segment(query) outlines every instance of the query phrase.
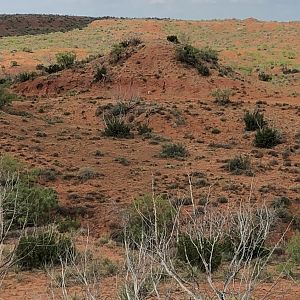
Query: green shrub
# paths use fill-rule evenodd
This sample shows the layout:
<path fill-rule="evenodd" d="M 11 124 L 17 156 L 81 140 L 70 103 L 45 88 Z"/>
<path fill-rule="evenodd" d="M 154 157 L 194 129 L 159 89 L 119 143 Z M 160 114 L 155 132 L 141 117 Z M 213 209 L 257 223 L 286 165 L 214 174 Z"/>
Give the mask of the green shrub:
<path fill-rule="evenodd" d="M 152 128 L 150 128 L 148 124 L 142 123 L 144 124 L 139 124 L 138 127 L 138 131 L 139 135 L 141 135 L 148 134 L 152 132 Z"/>
<path fill-rule="evenodd" d="M 121 44 L 116 44 L 115 46 L 114 44 L 111 52 L 110 55 L 110 62 L 115 64 L 119 62 L 123 57 L 124 55 L 125 50 L 126 52 L 126 47 L 125 47 Z"/>
<path fill-rule="evenodd" d="M 23 166 L 22 165 L 18 160 L 13 157 L 9 155 L 1 155 L 0 158 L 0 165 L 1 175 L 0 179 L 1 183 L 4 182 L 5 182 L 9 175 L 14 175 L 12 174 L 18 173 L 22 170 Z"/>
<path fill-rule="evenodd" d="M 273 200 L 272 205 L 272 207 L 276 209 L 284 209 L 290 206 L 291 204 L 291 200 L 289 198 L 284 196 L 279 196 L 281 197 L 277 197 Z"/>
<path fill-rule="evenodd" d="M 60 233 L 66 233 L 71 231 L 75 231 L 79 229 L 80 227 L 80 221 L 75 219 L 67 218 L 66 219 L 60 220 L 57 228 Z"/>
<path fill-rule="evenodd" d="M 292 261 L 296 263 L 296 264 L 300 264 L 300 234 L 298 231 L 290 240 L 287 245 L 287 251 L 288 255 Z"/>
<path fill-rule="evenodd" d="M 181 62 L 194 67 L 197 67 L 199 61 L 198 59 L 199 49 L 196 48 L 190 45 L 184 45 L 186 46 L 181 46 L 177 48 L 176 53 L 177 59 Z"/>
<path fill-rule="evenodd" d="M 300 143 L 300 130 L 298 130 L 295 136 L 296 142 L 299 143 Z"/>
<path fill-rule="evenodd" d="M 162 149 L 160 153 L 160 157 L 165 158 L 183 158 L 188 156 L 188 152 L 184 146 L 185 145 L 171 143 L 170 144 L 166 144 L 162 146 Z"/>
<path fill-rule="evenodd" d="M 46 71 L 49 75 L 50 74 L 56 73 L 63 70 L 64 68 L 64 67 L 58 64 L 52 64 L 47 67 L 44 67 L 45 73 Z"/>
<path fill-rule="evenodd" d="M 1 109 L 5 106 L 9 105 L 12 101 L 16 99 L 16 95 L 8 93 L 5 89 L 1 88 L 0 89 L 0 109 Z"/>
<path fill-rule="evenodd" d="M 84 181 L 82 182 L 86 181 L 96 178 L 98 174 L 92 169 L 88 167 L 84 167 L 79 169 L 78 174 L 77 176 L 79 180 Z"/>
<path fill-rule="evenodd" d="M 179 41 L 177 36 L 175 35 L 169 35 L 168 37 L 167 35 L 167 39 L 170 43 L 171 42 L 175 44 L 179 44 Z"/>
<path fill-rule="evenodd" d="M 23 269 L 30 270 L 36 268 L 43 268 L 47 265 L 52 265 L 60 264 L 61 260 L 63 261 L 75 252 L 75 248 L 71 240 L 64 236 L 58 234 L 50 231 L 27 236 L 21 238 L 16 249 L 15 253 L 18 265 Z"/>
<path fill-rule="evenodd" d="M 15 80 L 17 82 L 24 82 L 35 79 L 38 75 L 36 72 L 23 72 L 16 75 Z"/>
<path fill-rule="evenodd" d="M 174 210 L 172 206 L 169 201 L 159 196 L 157 196 L 153 199 L 151 195 L 144 195 L 134 200 L 130 207 L 128 211 L 128 220 L 126 228 L 126 234 L 130 237 L 134 244 L 140 242 L 144 233 L 149 235 L 154 229 L 153 225 L 155 220 L 154 204 L 155 204 L 157 216 L 157 224 L 158 232 L 162 234 L 166 234 L 165 230 L 170 230 L 172 226 L 170 226 L 172 223 L 174 214 Z"/>
<path fill-rule="evenodd" d="M 186 64 L 191 66 L 197 69 L 199 73 L 200 74 L 204 76 L 209 76 L 210 72 L 208 67 L 205 63 L 217 64 L 218 60 L 218 55 L 216 51 L 209 48 L 198 49 L 190 45 L 186 45 L 182 46 L 179 46 L 176 51 L 176 56 L 179 61 Z"/>
<path fill-rule="evenodd" d="M 122 41 L 118 44 L 113 45 L 113 47 L 110 54 L 110 62 L 115 64 L 119 62 L 120 60 L 129 56 L 130 56 L 130 54 L 127 50 L 127 48 L 131 47 L 135 47 L 142 43 L 142 42 L 139 38 L 133 37 L 135 38 L 132 38 Z"/>
<path fill-rule="evenodd" d="M 56 54 L 56 60 L 58 65 L 64 68 L 69 68 L 73 66 L 75 62 L 76 58 L 76 54 L 72 52 L 62 52 L 64 53 L 60 53 Z"/>
<path fill-rule="evenodd" d="M 104 135 L 109 137 L 124 138 L 128 138 L 132 137 L 131 129 L 130 125 L 125 122 L 121 117 L 111 116 L 109 116 L 105 118 L 105 124 Z"/>
<path fill-rule="evenodd" d="M 203 261 L 204 259 L 208 265 L 207 267 L 213 272 L 217 270 L 221 264 L 222 260 L 222 248 L 220 244 L 216 243 L 215 244 L 204 238 L 201 238 L 201 241 L 192 238 L 186 234 L 182 234 L 179 238 L 177 246 L 177 256 L 179 260 L 189 263 L 193 266 L 198 267 L 202 272 L 206 271 Z"/>
<path fill-rule="evenodd" d="M 258 76 L 259 80 L 267 82 L 270 82 L 272 80 L 272 76 L 263 72 L 260 72 Z"/>
<path fill-rule="evenodd" d="M 252 112 L 247 111 L 244 116 L 245 128 L 248 131 L 255 131 L 255 130 L 263 128 L 266 124 L 266 122 L 264 119 L 264 115 L 257 110 L 255 110 Z"/>
<path fill-rule="evenodd" d="M 219 104 L 220 105 L 226 105 L 230 103 L 230 97 L 232 93 L 230 89 L 226 89 L 222 90 L 223 89 L 218 89 L 212 92 L 212 96 L 215 97 L 215 103 Z"/>
<path fill-rule="evenodd" d="M 198 69 L 199 74 L 201 74 L 203 76 L 209 76 L 210 74 L 209 68 L 203 64 L 202 63 L 198 63 L 196 67 L 197 71 Z"/>
<path fill-rule="evenodd" d="M 133 37 L 128 39 L 127 39 L 120 42 L 120 45 L 124 47 L 124 48 L 131 47 L 129 46 L 134 47 L 135 47 L 141 44 L 142 42 L 143 41 L 139 38 L 137 37 Z"/>
<path fill-rule="evenodd" d="M 19 65 L 18 64 L 17 61 L 11 61 L 10 63 L 11 67 L 15 67 Z"/>
<path fill-rule="evenodd" d="M 106 67 L 103 66 L 101 67 L 98 66 L 96 69 L 96 71 L 94 75 L 94 81 L 97 82 L 105 80 L 107 77 L 107 71 Z"/>
<path fill-rule="evenodd" d="M 199 54 L 200 59 L 204 60 L 205 61 L 210 63 L 217 64 L 218 62 L 218 52 L 215 50 L 209 47 L 204 47 L 206 48 L 200 49 Z"/>
<path fill-rule="evenodd" d="M 265 127 L 264 128 L 257 130 L 255 137 L 255 146 L 261 148 L 271 148 L 281 143 L 282 142 L 282 138 L 280 133 L 277 129 L 273 128 Z"/>
<path fill-rule="evenodd" d="M 39 225 L 47 224 L 49 221 L 51 216 L 51 212 L 58 207 L 58 200 L 57 195 L 53 189 L 47 188 L 39 186 L 32 185 L 28 183 L 20 182 L 16 187 L 15 191 L 11 192 L 5 200 L 3 204 L 5 211 L 5 216 L 4 216 L 6 220 L 12 220 L 14 226 L 17 227 Z"/>
<path fill-rule="evenodd" d="M 251 162 L 248 156 L 239 155 L 234 158 L 229 160 L 226 166 L 226 169 L 230 172 L 234 174 L 239 175 L 245 173 L 250 173 L 251 167 Z"/>

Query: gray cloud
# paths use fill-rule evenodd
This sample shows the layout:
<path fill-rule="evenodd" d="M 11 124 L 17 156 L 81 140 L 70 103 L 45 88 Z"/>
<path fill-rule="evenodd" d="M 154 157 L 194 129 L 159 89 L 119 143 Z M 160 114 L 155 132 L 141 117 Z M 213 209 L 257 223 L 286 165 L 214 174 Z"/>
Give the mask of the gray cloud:
<path fill-rule="evenodd" d="M 41 0 L 0 0 L 0 13 L 49 13 L 79 15 L 104 16 L 105 15 L 131 17 L 166 17 L 184 19 L 246 18 L 251 17 L 268 20 L 299 20 L 300 0 Z"/>

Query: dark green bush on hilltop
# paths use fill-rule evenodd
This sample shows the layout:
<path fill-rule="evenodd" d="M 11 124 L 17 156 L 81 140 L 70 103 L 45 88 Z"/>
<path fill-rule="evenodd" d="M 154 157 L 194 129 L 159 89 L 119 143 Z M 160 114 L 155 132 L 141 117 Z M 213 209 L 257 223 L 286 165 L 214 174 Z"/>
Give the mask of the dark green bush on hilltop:
<path fill-rule="evenodd" d="M 206 63 L 217 64 L 218 60 L 218 53 L 214 50 L 210 48 L 208 48 L 198 49 L 190 45 L 185 45 L 183 46 L 179 46 L 176 51 L 176 55 L 178 60 L 181 62 L 191 66 L 197 69 L 199 73 L 200 74 L 204 76 L 208 76 L 210 73 L 209 69 Z"/>

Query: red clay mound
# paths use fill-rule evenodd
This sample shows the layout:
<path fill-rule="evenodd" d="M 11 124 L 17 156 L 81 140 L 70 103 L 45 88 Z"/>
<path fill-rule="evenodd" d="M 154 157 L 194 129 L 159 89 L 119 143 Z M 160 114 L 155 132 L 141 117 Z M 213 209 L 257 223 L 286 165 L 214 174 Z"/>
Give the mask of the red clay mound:
<path fill-rule="evenodd" d="M 175 46 L 166 42 L 153 42 L 140 46 L 124 61 L 115 65 L 109 64 L 109 57 L 104 57 L 95 60 L 83 66 L 63 71 L 57 74 L 37 78 L 35 80 L 23 83 L 16 86 L 16 90 L 25 96 L 36 95 L 46 95 L 50 96 L 72 92 L 93 92 L 103 93 L 110 92 L 117 89 L 133 90 L 140 95 L 145 95 L 160 96 L 176 98 L 185 98 L 187 94 L 191 97 L 200 99 L 207 96 L 214 89 L 221 87 L 239 90 L 244 88 L 244 84 L 241 80 L 231 77 L 221 77 L 218 70 L 211 70 L 212 75 L 207 77 L 199 75 L 196 69 L 184 65 L 176 60 L 175 51 Z M 96 67 L 104 64 L 107 68 L 111 81 L 104 83 L 94 83 L 93 80 Z"/>

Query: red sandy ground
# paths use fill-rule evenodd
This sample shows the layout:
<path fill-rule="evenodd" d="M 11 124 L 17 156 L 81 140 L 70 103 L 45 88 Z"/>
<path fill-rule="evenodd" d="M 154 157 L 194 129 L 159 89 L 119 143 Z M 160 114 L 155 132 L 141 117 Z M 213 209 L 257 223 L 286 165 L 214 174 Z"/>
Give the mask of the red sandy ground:
<path fill-rule="evenodd" d="M 151 192 L 151 182 L 154 175 L 156 193 L 169 193 L 173 196 L 189 196 L 187 174 L 197 171 L 203 173 L 203 177 L 209 185 L 213 184 L 211 200 L 215 205 L 226 208 L 228 204 L 218 204 L 217 197 L 228 196 L 230 206 L 240 200 L 247 200 L 253 182 L 253 202 L 271 202 L 275 196 L 288 196 L 292 201 L 292 212 L 299 215 L 299 172 L 300 152 L 294 136 L 300 128 L 299 74 L 289 75 L 289 86 L 281 86 L 259 81 L 257 75 L 247 76 L 237 75 L 238 79 L 219 77 L 216 71 L 209 77 L 200 77 L 195 70 L 187 68 L 176 61 L 174 46 L 166 42 L 158 21 L 139 21 L 142 25 L 138 31 L 145 33 L 145 45 L 122 64 L 112 67 L 104 57 L 79 69 L 67 70 L 58 75 L 39 78 L 16 86 L 15 91 L 27 98 L 12 105 L 16 112 L 29 112 L 29 117 L 14 115 L 4 112 L 0 114 L 0 144 L 2 153 L 9 153 L 32 166 L 42 168 L 55 168 L 59 174 L 55 182 L 50 184 L 58 192 L 61 205 L 69 209 L 76 207 L 82 211 L 81 218 L 83 227 L 89 226 L 94 237 L 99 238 L 120 224 L 121 213 L 136 196 Z M 95 115 L 97 107 L 110 103 L 116 103 L 118 97 L 128 98 L 132 95 L 143 99 L 145 112 L 138 118 L 148 121 L 155 134 L 184 144 L 191 155 L 183 161 L 158 158 L 162 143 L 156 145 L 137 135 L 133 139 L 123 140 L 104 138 L 101 133 L 104 127 L 101 117 Z M 253 110 L 257 106 L 262 110 L 269 122 L 283 132 L 285 141 L 272 150 L 258 149 L 253 146 L 254 133 L 244 132 L 243 117 L 245 110 Z M 21 273 L 21 280 L 16 273 L 10 273 L 4 283 L 0 299 L 43 299 L 48 281 L 44 273 Z M 250 155 L 255 174 L 254 178 L 243 175 L 231 175 L 223 168 L 225 160 L 240 154 Z M 300 288 L 289 281 L 283 281 L 274 289 L 278 292 L 269 299 L 300 300 Z M 233 103 L 226 107 L 215 104 L 210 93 L 217 88 L 231 88 L 234 92 L 232 99 Z M 108 66 L 113 81 L 105 84 L 92 83 L 95 64 L 104 64 Z M 88 168 L 100 174 L 97 178 L 82 182 L 76 176 L 81 168 Z M 194 195 L 197 200 L 208 193 L 208 186 L 196 186 L 200 178 L 195 178 Z M 115 299 L 111 287 L 115 285 L 116 278 L 109 278 L 104 289 L 110 299 Z M 254 30 L 258 24 L 251 20 L 246 22 L 248 30 Z M 126 167 L 115 160 L 119 157 L 124 157 L 130 162 Z M 95 21 L 91 26 L 104 26 L 106 21 Z M 222 26 L 223 22 L 208 23 L 214 28 Z M 126 21 L 127 26 L 136 26 L 136 21 Z M 102 157 L 94 156 L 97 149 L 104 153 Z M 213 127 L 221 130 L 220 134 L 212 134 Z M 36 137 L 37 132 L 44 132 L 46 137 Z M 230 144 L 228 149 L 213 144 Z M 265 23 L 265 30 L 277 23 Z M 180 124 L 176 110 L 185 121 Z M 60 123 L 50 124 L 53 119 L 59 119 Z M 114 254 L 106 251 L 107 255 L 114 260 Z M 298 96 L 291 96 L 291 92 L 298 92 Z M 226 25 L 230 29 L 230 22 L 226 20 Z M 67 178 L 67 174 L 76 177 Z M 23 68 L 30 69 L 30 64 Z M 284 156 L 289 151 L 289 157 Z"/>

